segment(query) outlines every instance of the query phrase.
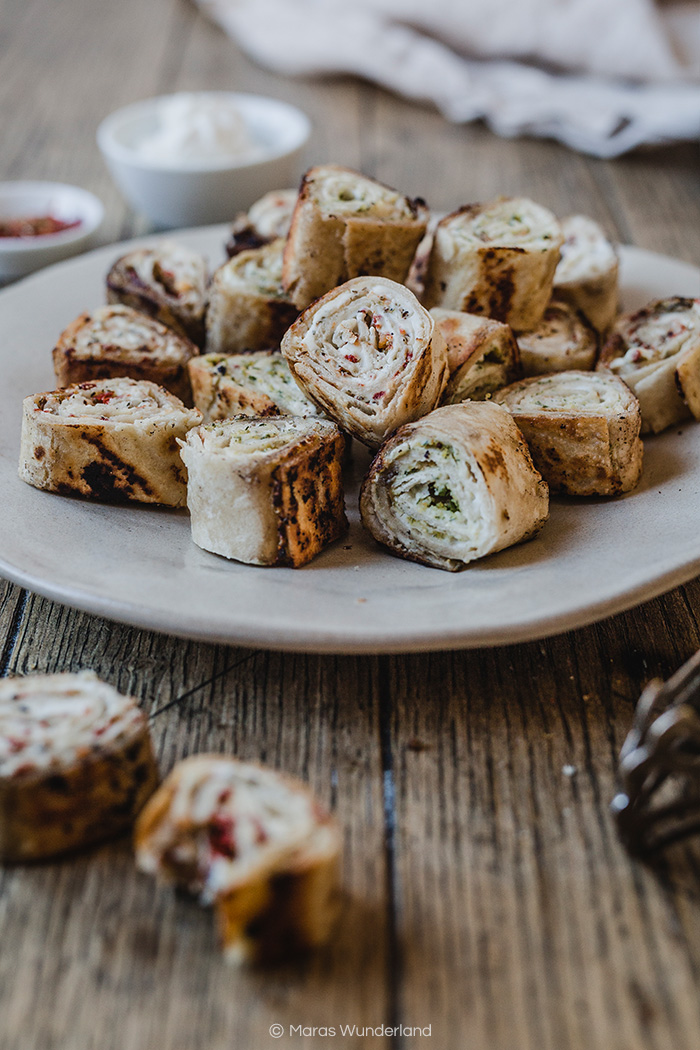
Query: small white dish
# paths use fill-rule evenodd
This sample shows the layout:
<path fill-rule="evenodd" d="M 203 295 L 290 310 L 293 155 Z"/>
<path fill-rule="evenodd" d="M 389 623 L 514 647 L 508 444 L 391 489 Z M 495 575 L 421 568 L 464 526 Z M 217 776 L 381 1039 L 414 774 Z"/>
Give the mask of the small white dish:
<path fill-rule="evenodd" d="M 117 111 L 103 121 L 97 129 L 97 142 L 113 178 L 129 203 L 160 227 L 186 226 L 230 221 L 238 211 L 245 210 L 267 191 L 293 185 L 298 179 L 300 153 L 310 134 L 311 123 L 303 112 L 285 102 L 261 96 L 228 92 L 195 92 L 180 96 L 161 96 L 140 101 Z M 180 158 L 144 156 L 142 152 L 144 144 L 159 134 L 164 106 L 180 97 L 228 102 L 236 106 L 256 150 L 253 155 L 234 158 L 224 156 L 205 159 L 184 155 Z"/>
<path fill-rule="evenodd" d="M 89 246 L 103 219 L 104 209 L 100 200 L 84 189 L 67 184 L 39 181 L 0 182 L 0 222 L 17 219 L 35 219 L 49 216 L 65 222 L 78 224 L 58 232 L 16 237 L 0 236 L 0 283 L 24 276 L 42 267 L 76 254 Z"/>

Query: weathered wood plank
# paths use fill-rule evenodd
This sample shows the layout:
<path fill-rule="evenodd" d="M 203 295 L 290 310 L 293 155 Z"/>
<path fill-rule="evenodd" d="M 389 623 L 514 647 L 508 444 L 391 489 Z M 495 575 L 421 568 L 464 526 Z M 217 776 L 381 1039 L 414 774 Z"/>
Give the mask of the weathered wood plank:
<path fill-rule="evenodd" d="M 136 874 L 127 842 L 108 845 L 76 859 L 6 871 L 0 875 L 0 924 L 17 940 L 12 952 L 0 952 L 0 1046 L 66 1046 L 208 1048 L 229 1048 L 232 1031 L 249 1048 L 268 1045 L 270 1023 L 324 1025 L 344 1018 L 354 1024 L 379 1024 L 386 1014 L 387 924 L 381 761 L 373 662 L 354 658 L 322 658 L 269 654 L 189 643 L 118 626 L 33 597 L 13 654 L 12 672 L 51 671 L 90 666 L 120 688 L 131 691 L 156 711 L 151 724 L 163 771 L 187 753 L 213 750 L 262 761 L 309 780 L 321 798 L 335 807 L 344 829 L 346 904 L 337 937 L 327 951 L 309 961 L 266 975 L 232 972 L 219 958 L 209 914 Z M 41 1002 L 52 1003 L 50 1011 L 37 1008 Z"/>
<path fill-rule="evenodd" d="M 27 592 L 4 580 L 0 580 L 0 675 L 6 674 L 12 658 L 12 653 L 21 624 L 26 603 L 28 599 Z"/>
<path fill-rule="evenodd" d="M 391 676 L 394 687 L 393 753 L 397 779 L 398 873 L 404 979 L 402 1001 L 407 1025 L 431 1025 L 440 1046 L 487 1046 L 492 1050 L 518 1047 L 617 1050 L 674 1045 L 691 1050 L 700 1018 L 696 989 L 700 952 L 697 905 L 698 848 L 679 848 L 671 868 L 649 869 L 629 859 L 617 840 L 607 807 L 613 795 L 616 758 L 640 689 L 653 674 L 669 675 L 700 643 L 696 623 L 679 632 L 684 595 L 675 592 L 640 609 L 594 627 L 540 643 L 485 652 L 394 661 Z"/>

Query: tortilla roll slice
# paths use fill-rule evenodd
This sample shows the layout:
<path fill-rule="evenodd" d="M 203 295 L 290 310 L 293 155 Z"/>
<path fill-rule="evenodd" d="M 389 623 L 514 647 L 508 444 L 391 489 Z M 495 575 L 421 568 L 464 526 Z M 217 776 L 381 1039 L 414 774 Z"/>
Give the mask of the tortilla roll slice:
<path fill-rule="evenodd" d="M 107 301 L 112 304 L 121 303 L 147 314 L 183 335 L 201 347 L 204 340 L 204 319 L 207 295 L 208 272 L 206 260 L 200 254 L 172 241 L 164 241 L 151 248 L 137 249 L 124 255 L 115 262 L 107 276 Z"/>
<path fill-rule="evenodd" d="M 437 225 L 429 264 L 424 301 L 427 307 L 439 307 L 483 315 L 508 324 L 516 331 L 532 330 L 538 324 L 551 297 L 553 280 L 563 236 L 559 223 L 551 212 L 527 198 L 500 198 L 487 204 L 468 205 L 442 219 Z"/>
<path fill-rule="evenodd" d="M 109 501 L 134 501 L 180 507 L 186 503 L 186 473 L 179 455 L 177 440 L 202 421 L 201 412 L 185 407 L 179 399 L 152 382 L 119 378 L 98 380 L 28 397 L 24 400 L 19 472 L 20 478 L 35 487 L 63 495 L 75 495 Z"/>
<path fill-rule="evenodd" d="M 243 251 L 214 272 L 209 292 L 209 303 L 206 318 L 206 348 L 208 353 L 230 354 L 269 349 L 278 349 L 282 335 L 299 313 L 281 287 L 283 240 L 276 240 L 260 248 Z"/>
<path fill-rule="evenodd" d="M 449 379 L 441 399 L 441 404 L 453 404 L 468 400 L 485 400 L 496 390 L 511 382 L 520 375 L 518 346 L 510 326 L 476 315 L 436 307 L 430 311 L 447 343 L 449 374 Z"/>
<path fill-rule="evenodd" d="M 193 541 L 203 549 L 247 564 L 301 567 L 347 530 L 341 472 L 344 439 L 335 424 L 327 420 L 283 416 L 263 418 L 245 417 L 204 425 L 190 432 L 181 444 L 181 455 L 189 473 L 187 503 L 190 511 Z"/>
<path fill-rule="evenodd" d="M 121 305 L 108 305 L 80 315 L 62 333 L 53 351 L 53 362 L 58 386 L 64 387 L 89 381 L 127 376 L 136 380 L 147 380 L 162 386 L 186 403 L 191 404 L 191 391 L 187 367 L 188 361 L 200 352 L 192 342 L 161 323 L 129 306 Z"/>
<path fill-rule="evenodd" d="M 375 539 L 399 556 L 437 568 L 458 572 L 475 560 L 534 536 L 546 521 L 549 512 L 548 487 L 535 468 L 523 438 L 508 410 L 490 401 L 443 406 L 419 420 L 403 427 L 377 453 L 361 489 L 360 506 L 362 521 Z"/>
<path fill-rule="evenodd" d="M 591 325 L 601 334 L 605 334 L 613 324 L 618 310 L 619 294 L 618 282 L 619 262 L 615 247 L 595 221 L 583 215 L 574 215 L 563 219 L 561 223 L 564 239 L 561 249 L 561 257 L 554 276 L 554 290 L 558 298 L 566 300 L 583 313 Z"/>
<path fill-rule="evenodd" d="M 255 353 L 232 355 L 208 354 L 192 359 L 190 374 L 195 405 L 202 412 L 205 423 L 231 418 L 237 415 L 266 416 L 270 415 L 317 416 L 319 411 L 314 403 L 307 397 L 291 374 L 285 358 L 279 351 L 260 351 Z"/>
<path fill-rule="evenodd" d="M 336 822 L 302 782 L 262 766 L 219 755 L 207 754 L 191 756 L 176 766 L 140 816 L 135 829 L 136 864 L 143 871 L 196 896 L 203 905 L 214 904 L 226 958 L 232 962 L 273 962 L 323 944 L 330 936 L 337 917 L 340 897 L 341 836 Z"/>
<path fill-rule="evenodd" d="M 226 246 L 226 251 L 230 259 L 245 250 L 261 247 L 279 238 L 287 238 L 292 215 L 298 194 L 297 189 L 283 189 L 269 192 L 253 204 L 248 211 L 239 213 L 232 223 L 230 236 Z"/>
<path fill-rule="evenodd" d="M 553 492 L 576 496 L 614 496 L 631 490 L 638 483 L 642 469 L 643 447 L 640 439 L 641 417 L 637 399 L 625 384 L 614 376 L 598 372 L 570 371 L 522 380 L 496 393 L 493 398 L 509 410 L 528 443 L 534 462 Z"/>
<path fill-rule="evenodd" d="M 127 829 L 160 782 L 146 720 L 133 698 L 122 695 L 90 671 L 73 674 L 37 675 L 0 681 L 0 862 L 15 863 L 50 857 L 113 837 Z"/>
<path fill-rule="evenodd" d="M 312 167 L 303 177 L 284 251 L 283 283 L 291 298 L 300 310 L 331 289 L 359 275 L 380 275 L 401 283 L 406 279 L 417 248 L 427 229 L 428 213 L 422 200 L 413 200 L 378 182 L 351 170 L 334 165 Z"/>
<path fill-rule="evenodd" d="M 382 277 L 358 277 L 332 290 L 306 310 L 290 328 L 283 338 L 282 349 L 294 377 L 316 405 L 343 429 L 371 448 L 378 448 L 388 435 L 403 424 L 427 413 L 437 404 L 448 375 L 446 343 L 434 319 L 405 286 Z"/>
<path fill-rule="evenodd" d="M 599 346 L 597 332 L 588 322 L 583 314 L 568 302 L 554 298 L 548 305 L 542 319 L 533 331 L 519 333 L 517 339 L 523 375 L 527 377 L 569 370 L 592 370 L 596 362 Z"/>
<path fill-rule="evenodd" d="M 700 418 L 700 298 L 672 297 L 652 302 L 642 309 L 619 318 L 601 352 L 599 368 L 608 370 L 622 379 L 636 394 L 641 406 L 643 432 L 657 433 L 674 424 L 690 417 Z"/>

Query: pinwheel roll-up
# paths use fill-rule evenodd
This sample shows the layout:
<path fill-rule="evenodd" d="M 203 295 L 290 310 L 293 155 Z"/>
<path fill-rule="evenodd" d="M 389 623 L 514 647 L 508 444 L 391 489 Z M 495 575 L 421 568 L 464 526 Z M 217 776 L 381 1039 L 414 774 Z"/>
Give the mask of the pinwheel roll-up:
<path fill-rule="evenodd" d="M 53 351 L 53 363 L 58 385 L 63 387 L 92 380 L 127 376 L 137 380 L 147 380 L 162 386 L 186 403 L 191 404 L 191 391 L 186 363 L 199 352 L 192 342 L 158 321 L 128 306 L 108 305 L 80 315 L 62 333 Z"/>
<path fill-rule="evenodd" d="M 349 281 L 328 293 L 306 310 L 283 337 L 282 350 L 297 381 L 315 403 L 342 428 L 370 447 L 377 448 L 387 436 L 401 425 L 427 413 L 437 404 L 447 377 L 447 351 L 444 338 L 431 315 L 405 286 L 382 277 L 361 277 Z"/>
<path fill-rule="evenodd" d="M 209 303 L 206 318 L 206 348 L 208 353 L 230 354 L 278 348 L 282 335 L 299 313 L 281 288 L 281 276 L 283 241 L 277 240 L 260 248 L 244 251 L 232 258 L 214 273 L 209 292 Z"/>
<path fill-rule="evenodd" d="M 523 375 L 532 376 L 569 370 L 591 370 L 595 365 L 598 352 L 598 337 L 594 328 L 589 324 L 584 315 L 568 302 L 554 298 L 547 307 L 541 320 L 535 329 L 519 334 L 517 339 Z"/>
<path fill-rule="evenodd" d="M 443 407 L 400 429 L 381 447 L 361 488 L 360 509 L 363 523 L 377 540 L 395 554 L 437 568 L 455 571 L 465 568 L 470 562 L 534 536 L 546 521 L 549 507 L 548 488 L 533 463 L 526 445 L 509 412 L 493 402 L 468 402 Z"/>
<path fill-rule="evenodd" d="M 202 753 L 179 762 L 143 811 L 135 828 L 136 859 L 141 870 L 194 895 L 202 904 L 215 906 L 225 953 L 230 962 L 269 962 L 324 943 L 330 934 L 338 912 L 341 839 L 337 824 L 304 783 L 267 768 L 220 755 Z"/>
<path fill-rule="evenodd" d="M 428 214 L 423 201 L 410 199 L 382 184 L 353 171 L 334 165 L 311 168 L 303 178 L 284 252 L 283 283 L 297 307 L 302 310 L 315 299 L 341 283 L 360 275 L 381 275 L 398 282 L 405 280 L 419 243 L 426 231 Z"/>
<path fill-rule="evenodd" d="M 449 374 L 449 379 L 441 399 L 441 404 L 453 404 L 468 400 L 484 400 L 496 390 L 520 376 L 518 348 L 513 332 L 508 325 L 476 315 L 434 307 L 431 312 L 447 343 Z"/>
<path fill-rule="evenodd" d="M 591 219 L 582 215 L 573 215 L 561 221 L 564 240 L 561 249 L 561 257 L 554 276 L 554 285 L 556 296 L 567 300 L 583 313 L 596 330 L 601 333 L 606 333 L 614 322 L 618 307 L 618 278 L 619 264 L 616 250 L 599 225 Z"/>
<path fill-rule="evenodd" d="M 134 699 L 122 695 L 88 671 L 75 674 L 41 675 L 6 679 L 0 683 L 0 862 L 22 862 L 52 856 L 117 835 L 128 828 L 160 780 L 145 719 Z"/>
<path fill-rule="evenodd" d="M 292 215 L 298 194 L 297 189 L 283 189 L 269 192 L 253 204 L 247 212 L 238 213 L 232 224 L 230 237 L 226 245 L 227 253 L 230 259 L 241 251 L 261 247 L 279 238 L 287 238 Z"/>
<path fill-rule="evenodd" d="M 262 418 L 243 417 L 202 426 L 190 432 L 181 444 L 181 456 L 188 469 L 187 503 L 190 510 L 193 541 L 204 550 L 250 564 L 302 567 L 347 529 L 341 474 L 344 439 L 333 422 L 321 419 L 281 416 Z"/>
<path fill-rule="evenodd" d="M 205 423 L 231 418 L 237 415 L 264 416 L 268 415 L 317 416 L 320 411 L 301 389 L 292 375 L 285 358 L 279 351 L 260 351 L 255 353 L 231 355 L 208 354 L 192 359 L 190 373 L 195 405 L 203 414 Z"/>
<path fill-rule="evenodd" d="M 200 411 L 186 408 L 180 400 L 153 383 L 124 378 L 89 382 L 27 397 L 24 401 L 19 473 L 20 478 L 35 487 L 64 495 L 76 495 L 111 501 L 131 500 L 180 507 L 186 503 L 186 474 L 178 452 L 177 440 L 203 421 Z"/>
<path fill-rule="evenodd" d="M 526 379 L 495 393 L 494 398 L 509 410 L 529 445 L 533 460 L 553 491 L 574 496 L 614 496 L 632 489 L 641 476 L 643 448 L 640 438 L 641 418 L 637 399 L 622 381 L 611 375 L 598 372 L 571 371 Z"/>
<path fill-rule="evenodd" d="M 553 281 L 563 237 L 559 223 L 551 212 L 528 199 L 501 198 L 491 203 L 466 206 L 442 219 L 437 226 L 430 260 L 424 301 L 428 307 L 436 306 L 478 314 L 507 323 L 516 331 L 528 331 L 538 324 L 551 297 Z"/>
<path fill-rule="evenodd" d="M 619 318 L 601 352 L 599 368 L 609 370 L 622 379 L 633 390 L 640 402 L 643 431 L 656 433 L 690 416 L 700 419 L 700 299 L 674 297 L 653 302 L 642 309 Z"/>
<path fill-rule="evenodd" d="M 117 260 L 107 275 L 107 303 L 121 303 L 154 317 L 193 341 L 198 346 L 203 346 L 208 273 L 206 261 L 200 254 L 174 242 L 164 241 L 151 248 L 136 249 Z"/>

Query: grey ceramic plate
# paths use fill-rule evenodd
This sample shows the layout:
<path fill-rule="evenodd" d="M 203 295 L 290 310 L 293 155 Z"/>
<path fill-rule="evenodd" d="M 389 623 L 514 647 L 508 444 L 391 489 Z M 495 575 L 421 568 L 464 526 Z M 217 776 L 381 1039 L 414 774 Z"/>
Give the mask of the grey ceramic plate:
<path fill-rule="evenodd" d="M 369 458 L 357 445 L 352 483 L 347 491 L 351 533 L 302 570 L 253 568 L 210 555 L 191 544 L 187 513 L 139 506 L 111 506 L 47 494 L 20 482 L 16 473 L 23 396 L 54 387 L 50 352 L 58 334 L 77 314 L 102 302 L 104 274 L 124 246 L 111 246 L 44 271 L 0 293 L 0 363 L 4 379 L 0 396 L 0 573 L 42 595 L 112 619 L 188 637 L 246 645 L 313 651 L 358 652 L 413 651 L 494 645 L 532 639 L 589 623 L 668 590 L 700 573 L 700 425 L 689 423 L 646 442 L 644 478 L 637 490 L 617 500 L 553 500 L 550 520 L 537 539 L 486 559 L 456 575 L 395 559 L 378 548 L 359 526 L 356 488 Z M 628 310 L 662 294 L 700 295 L 700 268 L 648 252 L 626 247 L 622 252 L 623 307 Z M 179 233 L 176 238 L 208 255 L 212 265 L 221 262 L 226 229 L 217 227 Z"/>

